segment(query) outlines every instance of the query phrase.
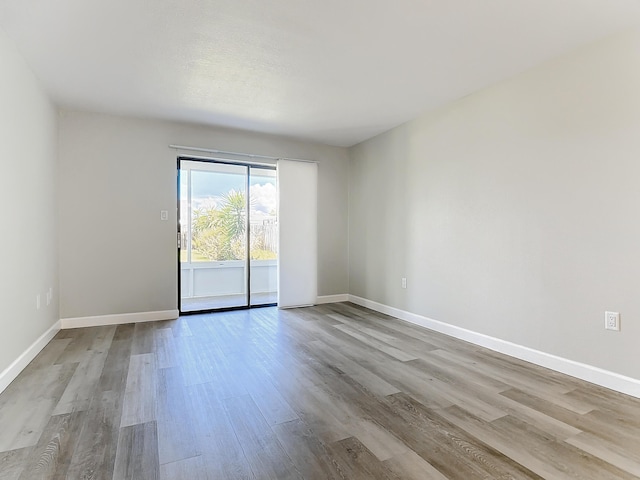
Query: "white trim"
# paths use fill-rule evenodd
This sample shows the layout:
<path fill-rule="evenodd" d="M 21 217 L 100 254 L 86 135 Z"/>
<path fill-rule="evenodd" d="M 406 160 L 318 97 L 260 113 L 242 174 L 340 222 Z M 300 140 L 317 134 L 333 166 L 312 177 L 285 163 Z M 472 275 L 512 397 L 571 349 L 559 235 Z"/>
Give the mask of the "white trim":
<path fill-rule="evenodd" d="M 30 346 L 0 374 L 0 393 L 2 393 L 9 385 L 26 367 L 61 329 L 61 321 L 58 320 Z"/>
<path fill-rule="evenodd" d="M 459 327 L 389 306 L 353 295 L 349 295 L 349 301 L 368 308 L 447 335 L 544 367 L 635 397 L 640 399 L 640 380 L 622 375 L 593 366 L 564 358 Z"/>
<path fill-rule="evenodd" d="M 349 301 L 349 294 L 333 294 L 335 295 L 318 296 L 315 304 L 323 304 L 334 303 L 345 302 Z"/>
<path fill-rule="evenodd" d="M 65 318 L 61 319 L 61 328 L 64 329 L 123 324 L 176 319 L 179 315 L 179 310 L 168 310 L 164 311 L 142 312 L 137 313 L 117 314 L 97 316 L 85 317 Z"/>

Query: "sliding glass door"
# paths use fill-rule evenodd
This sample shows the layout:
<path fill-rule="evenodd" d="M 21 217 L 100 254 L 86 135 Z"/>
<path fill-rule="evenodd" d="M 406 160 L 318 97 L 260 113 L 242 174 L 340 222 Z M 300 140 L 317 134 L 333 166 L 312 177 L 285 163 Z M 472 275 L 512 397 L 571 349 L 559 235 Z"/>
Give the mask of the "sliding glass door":
<path fill-rule="evenodd" d="M 275 168 L 223 162 L 180 158 L 178 162 L 179 192 L 179 265 L 180 311 L 184 313 L 267 305 L 276 303 L 277 295 L 277 222 L 276 207 L 277 201 Z"/>
<path fill-rule="evenodd" d="M 249 304 L 255 306 L 277 303 L 278 235 L 277 208 L 276 173 L 275 168 L 262 168 L 251 166 L 249 170 L 249 216 L 248 221 L 249 227 L 249 271 L 250 275 Z"/>

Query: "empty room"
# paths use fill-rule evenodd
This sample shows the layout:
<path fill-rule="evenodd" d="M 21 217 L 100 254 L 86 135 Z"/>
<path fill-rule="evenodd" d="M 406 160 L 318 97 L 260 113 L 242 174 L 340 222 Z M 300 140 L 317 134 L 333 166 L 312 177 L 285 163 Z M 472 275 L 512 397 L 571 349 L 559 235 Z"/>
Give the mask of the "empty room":
<path fill-rule="evenodd" d="M 58 0 L 0 0 L 0 161 L 3 169 L 0 297 L 0 480 L 394 479 L 399 480 L 552 479 L 640 479 L 640 3 L 636 0 L 371 0 L 317 1 L 275 0 Z"/>

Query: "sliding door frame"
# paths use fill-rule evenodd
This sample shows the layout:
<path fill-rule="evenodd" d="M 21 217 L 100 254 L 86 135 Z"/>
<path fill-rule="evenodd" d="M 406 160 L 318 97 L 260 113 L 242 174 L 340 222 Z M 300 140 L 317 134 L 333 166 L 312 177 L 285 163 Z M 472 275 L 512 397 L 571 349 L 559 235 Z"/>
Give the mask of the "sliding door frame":
<path fill-rule="evenodd" d="M 252 163 L 207 157 L 189 156 L 177 156 L 177 163 L 176 179 L 177 187 L 177 262 L 178 290 L 177 294 L 178 298 L 178 310 L 180 315 L 190 315 L 251 309 L 277 306 L 277 303 L 271 303 L 255 305 L 251 305 L 251 269 L 250 242 L 251 238 L 250 215 L 250 173 L 252 168 L 277 171 L 277 165 L 257 163 Z M 247 228 L 245 233 L 246 237 L 246 256 L 245 260 L 246 276 L 246 305 L 239 306 L 225 307 L 188 311 L 182 311 L 182 305 L 181 254 L 182 246 L 182 233 L 180 224 L 181 216 L 181 188 L 180 181 L 181 161 L 202 162 L 202 163 L 232 165 L 246 167 L 246 181 L 245 185 L 246 191 Z"/>

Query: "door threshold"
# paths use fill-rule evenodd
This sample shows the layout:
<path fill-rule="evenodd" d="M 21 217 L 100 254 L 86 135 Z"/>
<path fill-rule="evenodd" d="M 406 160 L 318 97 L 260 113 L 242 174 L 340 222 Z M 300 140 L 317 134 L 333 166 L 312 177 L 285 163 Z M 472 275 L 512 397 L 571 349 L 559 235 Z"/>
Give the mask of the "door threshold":
<path fill-rule="evenodd" d="M 268 304 L 264 304 L 247 306 L 225 307 L 210 309 L 190 311 L 179 311 L 179 316 L 187 316 L 191 315 L 204 314 L 235 311 L 247 310 L 270 307 L 277 307 L 277 303 L 272 303 Z"/>

